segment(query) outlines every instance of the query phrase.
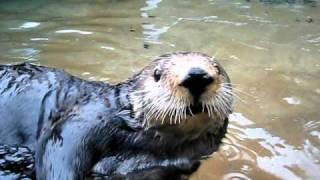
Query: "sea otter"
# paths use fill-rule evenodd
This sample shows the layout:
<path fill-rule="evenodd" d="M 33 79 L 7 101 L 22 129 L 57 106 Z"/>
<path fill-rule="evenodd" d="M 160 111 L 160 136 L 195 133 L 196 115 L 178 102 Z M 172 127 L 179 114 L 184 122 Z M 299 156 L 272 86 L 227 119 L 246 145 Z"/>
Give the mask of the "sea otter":
<path fill-rule="evenodd" d="M 193 52 L 180 52 L 160 56 L 139 72 L 127 80 L 115 85 L 111 85 L 101 82 L 87 81 L 73 76 L 61 70 L 25 63 L 17 65 L 0 65 L 0 143 L 10 145 L 20 145 L 25 146 L 35 152 L 35 175 L 37 179 L 81 180 L 91 173 L 103 174 L 107 177 L 125 176 L 152 170 L 167 172 L 173 169 L 183 172 L 193 172 L 202 157 L 209 155 L 217 150 L 227 130 L 228 116 L 232 111 L 233 98 L 231 85 L 228 75 L 220 64 L 213 58 L 201 53 Z M 158 175 L 152 174 L 153 178 Z"/>

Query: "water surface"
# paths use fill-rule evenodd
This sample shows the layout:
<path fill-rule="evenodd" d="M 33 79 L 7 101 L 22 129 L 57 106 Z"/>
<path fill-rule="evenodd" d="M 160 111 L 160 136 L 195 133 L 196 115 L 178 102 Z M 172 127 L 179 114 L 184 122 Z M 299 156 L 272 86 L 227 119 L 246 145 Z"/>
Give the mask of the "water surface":
<path fill-rule="evenodd" d="M 202 167 L 191 179 L 320 179 L 320 173 L 320 59 L 320 1 L 242 0 L 201 0 L 197 1 L 187 0 L 176 1 L 168 0 L 122 0 L 96 1 L 74 0 L 56 2 L 47 0 L 31 1 L 0 1 L 0 63 L 12 64 L 26 61 L 61 68 L 73 74 L 89 80 L 98 80 L 114 83 L 124 79 L 141 68 L 156 56 L 164 53 L 178 51 L 200 51 L 217 57 L 225 67 L 235 85 L 238 96 L 235 105 L 235 113 L 230 117 L 231 121 L 228 134 L 221 149 L 211 159 L 204 161 Z"/>

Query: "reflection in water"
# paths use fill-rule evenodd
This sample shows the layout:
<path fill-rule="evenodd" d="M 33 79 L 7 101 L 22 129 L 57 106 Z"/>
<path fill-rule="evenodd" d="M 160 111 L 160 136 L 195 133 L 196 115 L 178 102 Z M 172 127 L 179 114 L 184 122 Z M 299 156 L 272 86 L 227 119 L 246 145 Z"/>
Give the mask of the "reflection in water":
<path fill-rule="evenodd" d="M 320 65 L 319 61 L 320 49 L 320 1 L 276 0 L 227 1 L 223 0 L 180 1 L 160 0 L 102 1 L 90 2 L 83 0 L 66 0 L 57 2 L 46 0 L 41 1 L 0 1 L 0 63 L 13 63 L 31 61 L 35 63 L 63 68 L 69 72 L 86 79 L 116 82 L 125 78 L 142 67 L 154 57 L 167 52 L 180 51 L 199 51 L 216 56 L 225 67 L 235 85 L 235 91 L 238 96 L 235 106 L 235 112 L 230 118 L 229 132 L 221 149 L 202 165 L 199 171 L 191 178 L 196 179 L 319 179 L 320 163 L 320 114 L 319 110 L 320 98 Z"/>
<path fill-rule="evenodd" d="M 70 29 L 66 30 L 59 30 L 55 32 L 58 33 L 77 33 L 83 35 L 88 35 L 93 33 L 91 32 L 78 30 Z"/>
<path fill-rule="evenodd" d="M 157 8 L 159 3 L 163 0 L 146 0 L 146 6 L 140 9 L 142 13 L 142 15 L 141 13 L 142 17 L 149 17 L 149 16 L 146 11 L 149 11 Z"/>
<path fill-rule="evenodd" d="M 9 52 L 16 55 L 13 56 L 13 58 L 17 59 L 21 59 L 23 61 L 36 61 L 38 58 L 38 56 L 40 52 L 40 50 L 33 48 L 23 48 L 19 49 L 14 49 Z"/>
<path fill-rule="evenodd" d="M 254 141 L 259 143 L 260 148 L 267 152 L 268 155 L 264 156 L 255 153 L 260 153 L 256 152 L 251 153 L 252 157 L 250 157 L 254 160 L 258 167 L 268 172 L 284 179 L 299 179 L 299 177 L 291 170 L 298 167 L 302 168 L 309 167 L 304 171 L 313 177 L 316 177 L 318 172 L 320 169 L 317 163 L 309 157 L 306 150 L 310 148 L 314 149 L 313 145 L 309 142 L 302 145 L 304 146 L 297 148 L 287 143 L 285 140 L 271 134 L 264 129 L 260 128 L 247 128 L 247 125 L 254 126 L 253 122 L 247 119 L 238 113 L 235 113 L 229 117 L 232 124 L 230 127 L 231 134 L 236 130 L 236 137 L 234 141 L 244 140 L 249 141 Z M 245 147 L 240 145 L 236 148 L 245 148 L 244 151 L 252 151 Z M 317 150 L 315 155 L 319 154 L 320 150 Z M 232 142 L 237 144 L 240 142 Z"/>
<path fill-rule="evenodd" d="M 50 39 L 46 38 L 32 38 L 29 40 L 34 41 L 48 41 Z"/>
<path fill-rule="evenodd" d="M 8 29 L 14 30 L 23 29 L 30 28 L 34 28 L 40 25 L 40 23 L 38 22 L 27 22 L 25 23 L 24 23 L 20 26 L 17 28 L 10 28 Z"/>
<path fill-rule="evenodd" d="M 298 98 L 294 97 L 284 97 L 286 98 L 282 98 L 286 101 L 287 101 L 288 104 L 296 105 L 301 104 L 301 102 Z"/>
<path fill-rule="evenodd" d="M 152 18 L 157 18 L 154 16 L 149 14 L 150 11 L 157 8 L 159 3 L 163 0 L 147 0 L 146 2 L 146 6 L 140 9 L 142 18 L 146 20 L 142 24 L 145 46 L 144 46 L 146 49 L 150 46 L 147 44 L 161 44 L 160 40 L 160 36 L 168 31 L 171 27 L 172 26 L 177 23 L 177 22 L 170 26 L 166 26 L 158 27 L 157 28 L 155 24 L 150 23 L 151 20 L 152 22 Z"/>
<path fill-rule="evenodd" d="M 156 44 L 159 43 L 160 35 L 168 31 L 169 27 L 167 26 L 160 28 L 156 28 L 155 25 L 146 23 L 144 23 L 143 26 L 144 32 L 143 30 L 144 38 L 145 42 L 152 43 Z"/>

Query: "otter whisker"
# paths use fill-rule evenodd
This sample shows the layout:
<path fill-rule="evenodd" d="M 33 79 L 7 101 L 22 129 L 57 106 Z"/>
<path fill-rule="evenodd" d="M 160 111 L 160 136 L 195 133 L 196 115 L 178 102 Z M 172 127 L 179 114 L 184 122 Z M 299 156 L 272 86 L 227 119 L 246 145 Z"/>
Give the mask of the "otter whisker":
<path fill-rule="evenodd" d="M 225 114 L 224 107 L 224 106 L 221 101 L 220 98 L 219 94 L 217 97 L 216 95 L 216 99 L 215 103 L 216 103 L 218 108 L 220 109 L 218 110 L 219 112 L 220 117 L 222 117 L 222 114 Z"/>
<path fill-rule="evenodd" d="M 177 108 L 175 108 L 174 113 L 175 111 L 174 122 L 173 120 L 174 124 L 176 124 L 179 114 L 179 107 Z M 179 102 L 177 102 L 177 105 L 179 105 Z"/>
<path fill-rule="evenodd" d="M 160 120 L 161 118 L 161 122 L 164 122 L 166 115 L 167 117 L 169 112 L 170 114 L 170 107 L 172 106 L 173 102 L 171 97 L 166 97 L 166 100 L 164 100 L 168 102 L 162 102 L 161 106 L 165 108 L 161 109 L 161 111 L 156 115 L 153 117 L 157 120 Z M 167 107 L 166 104 L 163 103 L 167 103 Z"/>
<path fill-rule="evenodd" d="M 178 124 L 180 124 L 183 118 L 183 111 L 184 109 L 182 104 L 180 109 L 179 107 L 179 115 Z"/>
<path fill-rule="evenodd" d="M 179 121 L 179 125 L 180 124 L 182 120 L 186 120 L 187 118 L 186 108 L 186 104 L 188 104 L 187 100 L 185 99 L 183 99 L 183 101 L 181 105 L 181 121 Z"/>
<path fill-rule="evenodd" d="M 148 121 L 149 121 L 155 118 L 156 120 L 163 114 L 161 113 L 165 113 L 167 110 L 166 106 L 163 106 L 167 103 L 168 99 L 169 96 L 167 94 L 160 97 L 158 97 L 158 101 L 157 101 L 150 103 L 144 107 L 143 107 L 146 112 L 146 116 L 145 120 Z M 165 109 L 159 109 L 159 107 L 165 107 Z M 153 115 L 157 114 L 157 116 L 156 117 Z"/>
<path fill-rule="evenodd" d="M 211 111 L 208 104 L 205 104 L 205 106 L 208 112 L 208 116 L 211 117 Z"/>
<path fill-rule="evenodd" d="M 236 89 L 233 89 L 233 92 L 234 94 L 238 93 L 246 96 L 247 97 L 255 99 L 256 97 L 252 95 L 246 94 Z"/>
<path fill-rule="evenodd" d="M 161 118 L 161 123 L 164 124 L 166 119 L 169 118 L 169 122 L 171 118 L 172 120 L 172 113 L 173 113 L 171 108 L 170 108 L 174 102 L 173 101 L 171 97 L 170 98 L 167 105 L 164 110 L 166 112 L 163 112 L 159 118 L 160 120 Z"/>
<path fill-rule="evenodd" d="M 241 84 L 232 83 L 230 82 L 231 83 L 224 82 L 219 84 L 225 85 L 223 84 L 227 85 L 236 86 Z"/>
<path fill-rule="evenodd" d="M 174 124 L 176 124 L 177 120 L 179 116 L 179 108 L 177 108 L 176 107 L 175 112 Z"/>
<path fill-rule="evenodd" d="M 176 102 L 175 97 L 174 99 L 171 95 L 170 100 L 171 101 L 170 104 L 169 103 L 167 107 L 168 109 L 167 115 L 163 117 L 164 120 L 166 117 L 166 116 L 170 116 L 169 117 L 170 124 L 171 124 L 175 115 L 175 109 L 174 107 L 176 106 Z"/>
<path fill-rule="evenodd" d="M 222 87 L 223 90 L 220 91 L 223 93 L 227 93 L 232 96 L 234 96 L 240 100 L 241 101 L 245 103 L 246 103 L 242 98 L 241 99 L 239 95 L 238 95 L 233 91 L 231 90 L 235 90 L 227 87 Z"/>
<path fill-rule="evenodd" d="M 161 118 L 163 123 L 165 119 L 165 118 L 169 117 L 169 120 L 172 124 L 174 113 L 175 108 L 173 107 L 176 107 L 176 101 L 171 95 L 168 101 L 170 102 L 166 102 L 166 105 L 163 105 L 165 108 L 162 113 L 161 112 L 159 116 L 157 116 L 157 118 Z"/>
<path fill-rule="evenodd" d="M 248 96 L 252 98 L 255 98 L 255 96 L 254 96 L 239 89 L 238 88 L 232 87 L 232 90 L 236 91 L 243 94 L 244 95 Z"/>
<path fill-rule="evenodd" d="M 190 112 L 191 116 L 195 116 L 194 115 L 192 111 L 190 106 L 188 106 L 189 114 Z"/>
<path fill-rule="evenodd" d="M 185 107 L 184 106 L 185 102 L 180 102 L 179 115 L 179 120 L 178 118 L 179 125 L 183 119 L 184 115 L 184 111 Z"/>
<path fill-rule="evenodd" d="M 202 110 L 200 111 L 205 112 L 205 106 L 206 105 L 202 104 Z"/>
<path fill-rule="evenodd" d="M 208 111 L 209 117 L 213 117 L 213 110 L 211 105 L 210 104 L 206 104 Z"/>
<path fill-rule="evenodd" d="M 224 117 L 222 115 L 223 113 L 221 107 L 222 109 L 222 105 L 221 105 L 219 100 L 216 98 L 219 96 L 217 96 L 211 101 L 213 101 L 212 104 L 213 104 L 213 108 L 216 110 L 212 112 L 216 112 L 216 113 L 220 118 Z"/>
<path fill-rule="evenodd" d="M 220 101 L 219 99 L 219 101 L 222 106 L 222 110 L 224 114 L 228 114 L 229 110 L 231 113 L 231 110 L 226 103 L 224 99 L 223 101 L 223 96 L 219 96 Z"/>
<path fill-rule="evenodd" d="M 175 106 L 175 102 L 173 98 L 171 97 L 170 101 L 171 101 L 169 105 L 167 106 L 170 107 L 169 112 L 168 113 L 169 117 L 169 121 L 171 122 L 174 116 L 174 110 L 175 109 L 171 108 L 171 106 Z M 163 119 L 164 121 L 164 118 Z"/>
<path fill-rule="evenodd" d="M 224 93 L 223 92 L 220 96 L 221 100 L 221 102 L 224 106 L 225 110 L 226 108 L 227 114 L 230 110 L 231 112 L 232 105 L 227 103 L 228 102 L 232 102 L 233 96 L 228 95 Z"/>
<path fill-rule="evenodd" d="M 241 100 L 239 101 L 245 104 L 248 104 L 246 101 L 241 98 L 240 97 L 240 96 L 236 94 L 236 93 L 229 90 L 224 90 L 223 92 L 231 96 L 233 96 L 239 100 Z"/>
<path fill-rule="evenodd" d="M 169 120 L 171 121 L 173 119 L 174 115 L 174 110 L 172 109 L 170 109 L 170 114 L 169 112 L 170 116 L 169 114 Z M 164 122 L 164 119 L 163 120 Z"/>
<path fill-rule="evenodd" d="M 181 101 L 177 102 L 177 108 L 175 110 L 175 115 L 174 124 L 177 124 L 177 121 L 179 121 L 181 114 L 180 116 L 181 111 L 180 113 L 181 107 L 181 102 L 179 102 Z"/>
<path fill-rule="evenodd" d="M 215 110 L 218 108 L 214 107 L 216 106 L 214 102 L 212 104 L 213 106 L 209 106 L 210 108 L 211 114 L 213 118 L 215 113 L 216 115 Z"/>
<path fill-rule="evenodd" d="M 149 110 L 148 108 L 148 113 L 150 118 L 154 116 L 154 114 L 158 112 L 162 112 L 162 106 L 160 105 L 162 105 L 164 100 L 162 100 L 166 97 L 159 98 L 159 101 L 155 102 L 149 104 L 151 104 Z M 161 108 L 156 109 L 158 108 L 156 107 L 161 107 Z M 161 115 L 159 114 L 158 114 L 159 116 Z"/>
<path fill-rule="evenodd" d="M 164 106 L 165 102 L 166 104 L 168 100 L 168 96 L 162 96 L 158 101 L 151 103 L 152 105 L 148 112 L 149 113 L 148 120 L 149 118 L 149 122 L 153 117 L 156 120 L 163 116 L 163 114 L 167 112 L 167 106 Z M 159 107 L 164 107 L 164 109 L 159 109 Z M 156 115 L 156 116 L 153 115 L 157 114 Z"/>
<path fill-rule="evenodd" d="M 184 119 L 187 119 L 187 108 L 185 106 L 183 109 Z"/>
<path fill-rule="evenodd" d="M 129 93 L 130 97 L 131 96 L 139 95 L 150 92 L 147 90 L 138 90 L 140 91 L 130 92 Z M 128 96 L 128 94 L 122 94 L 124 95 L 119 95 L 115 98 L 120 98 Z"/>
<path fill-rule="evenodd" d="M 225 103 L 227 102 L 231 102 L 233 97 L 233 96 L 230 95 L 225 93 L 222 93 L 217 96 L 220 98 L 221 98 L 221 102 L 223 103 L 225 107 L 230 107 Z"/>

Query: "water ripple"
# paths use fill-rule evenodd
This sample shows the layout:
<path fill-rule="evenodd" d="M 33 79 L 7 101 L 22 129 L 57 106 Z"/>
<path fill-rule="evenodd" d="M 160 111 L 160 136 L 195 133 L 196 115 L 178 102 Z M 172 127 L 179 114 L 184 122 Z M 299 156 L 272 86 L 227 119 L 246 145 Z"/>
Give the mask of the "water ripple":
<path fill-rule="evenodd" d="M 242 172 L 231 172 L 227 173 L 227 174 L 223 176 L 223 180 L 250 180 L 251 178 L 247 176 L 247 175 Z"/>
<path fill-rule="evenodd" d="M 288 104 L 293 105 L 297 105 L 301 104 L 301 100 L 296 97 L 286 97 L 282 99 L 285 100 Z"/>
<path fill-rule="evenodd" d="M 250 127 L 256 124 L 239 113 L 234 113 L 230 118 L 230 122 L 231 124 L 229 130 L 230 134 L 228 134 L 227 139 L 227 144 L 234 144 L 231 149 L 229 145 L 227 148 L 230 153 L 231 151 L 232 157 L 230 160 L 243 159 L 243 154 L 249 154 L 251 158 L 254 158 L 253 162 L 256 162 L 257 166 L 265 171 L 273 174 L 284 179 L 301 179 L 294 173 L 293 169 L 299 168 L 300 169 L 307 172 L 312 177 L 316 177 L 316 172 L 320 171 L 320 167 L 311 159 L 318 159 L 319 150 L 316 148 L 308 141 L 304 144 L 301 150 L 299 150 L 294 146 L 289 144 L 283 139 L 270 133 L 266 129 Z M 247 141 L 253 141 L 257 142 L 261 148 L 254 151 L 242 144 Z M 262 155 L 261 152 L 268 152 Z"/>
<path fill-rule="evenodd" d="M 57 30 L 56 33 L 64 34 L 65 33 L 75 33 L 83 35 L 89 35 L 94 33 L 92 32 L 79 30 L 71 29 L 68 29 L 64 30 Z"/>
<path fill-rule="evenodd" d="M 220 19 L 219 20 L 218 16 L 206 16 L 202 17 L 185 17 L 181 18 L 181 20 L 192 21 L 201 21 L 207 23 L 216 23 L 230 25 L 239 26 L 243 26 L 249 24 L 246 22 L 238 22 L 226 20 Z"/>
<path fill-rule="evenodd" d="M 26 29 L 38 27 L 40 24 L 40 22 L 26 22 L 24 23 L 20 26 L 17 28 L 10 28 L 8 29 L 13 30 Z"/>

